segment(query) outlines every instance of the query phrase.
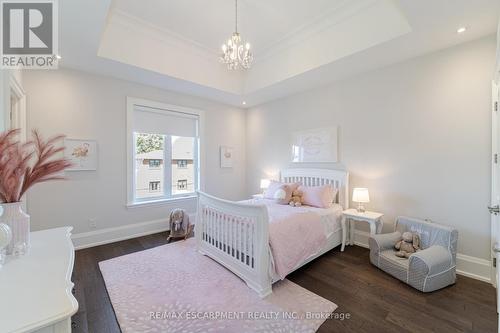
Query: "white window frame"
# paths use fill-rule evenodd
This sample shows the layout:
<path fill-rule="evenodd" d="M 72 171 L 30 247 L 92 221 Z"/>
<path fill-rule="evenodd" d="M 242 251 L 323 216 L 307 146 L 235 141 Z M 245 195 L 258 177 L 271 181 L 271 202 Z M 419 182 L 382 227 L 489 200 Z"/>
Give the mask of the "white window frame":
<path fill-rule="evenodd" d="M 198 161 L 198 167 L 195 174 L 195 181 L 199 190 L 203 191 L 205 187 L 204 184 L 205 156 L 204 149 L 205 139 L 204 126 L 205 122 L 204 117 L 205 112 L 202 110 L 143 99 L 132 97 L 127 97 L 127 131 L 126 135 L 127 145 L 127 201 L 126 206 L 131 208 L 135 207 L 166 204 L 173 201 L 188 200 L 196 199 L 196 193 L 156 198 L 136 199 L 134 194 L 135 186 L 135 148 L 133 132 L 133 116 L 136 106 L 155 109 L 159 112 L 175 112 L 198 117 L 198 142 L 194 144 L 197 149 L 195 152 L 195 157 Z M 171 172 L 169 173 L 166 167 L 166 162 L 164 159 L 164 173 L 165 177 L 171 177 Z M 166 183 L 162 188 L 166 189 Z"/>

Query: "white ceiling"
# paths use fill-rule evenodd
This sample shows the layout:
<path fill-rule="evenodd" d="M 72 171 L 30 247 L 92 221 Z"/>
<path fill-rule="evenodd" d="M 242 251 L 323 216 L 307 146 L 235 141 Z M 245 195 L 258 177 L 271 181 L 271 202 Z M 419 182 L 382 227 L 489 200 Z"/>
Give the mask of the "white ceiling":
<path fill-rule="evenodd" d="M 136 17 L 190 40 L 211 51 L 218 53 L 222 44 L 234 30 L 235 24 L 235 0 L 181 0 L 177 1 L 153 0 L 144 1 L 130 0 L 116 0 L 113 9 Z M 341 6 L 346 4 L 350 0 L 238 0 L 238 29 L 244 39 L 250 41 L 257 57 L 285 37 L 307 26 L 316 22 Z"/>
<path fill-rule="evenodd" d="M 247 107 L 298 92 L 420 55 L 492 34 L 496 31 L 500 9 L 500 0 L 251 0 L 239 0 L 240 33 L 252 43 L 256 58 L 255 66 L 247 72 L 229 72 L 216 59 L 221 44 L 234 30 L 234 0 L 228 0 L 66 0 L 59 2 L 60 22 L 60 46 L 63 66 L 111 76 L 185 93 L 239 106 L 243 100 L 247 100 Z M 460 26 L 468 26 L 468 32 L 458 36 L 455 30 Z"/>

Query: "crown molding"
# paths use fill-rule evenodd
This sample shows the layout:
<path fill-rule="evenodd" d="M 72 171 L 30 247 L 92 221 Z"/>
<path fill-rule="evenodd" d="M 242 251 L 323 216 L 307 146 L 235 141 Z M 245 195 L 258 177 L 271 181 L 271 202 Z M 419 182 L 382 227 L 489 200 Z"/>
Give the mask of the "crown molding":
<path fill-rule="evenodd" d="M 286 34 L 276 36 L 276 42 L 256 54 L 253 68 L 249 71 L 237 72 L 238 77 L 221 67 L 217 74 L 219 81 L 208 86 L 225 92 L 240 94 L 240 99 L 248 99 L 247 96 L 273 85 L 283 82 L 293 77 L 334 62 L 344 56 L 354 54 L 368 48 L 399 36 L 411 30 L 406 15 L 390 0 L 340 0 L 326 10 L 290 30 Z M 176 78 L 207 86 L 207 77 L 216 77 L 211 75 L 206 75 L 203 68 L 217 66 L 219 56 L 218 52 L 204 44 L 187 37 L 170 28 L 165 28 L 122 10 L 115 8 L 109 13 L 107 31 L 110 37 L 101 46 L 98 54 L 113 60 L 121 59 L 130 64 Z M 143 54 L 137 49 L 133 62 L 119 51 L 128 45 L 132 48 L 135 44 L 151 48 L 165 54 L 174 53 L 177 60 L 175 66 L 165 67 L 161 56 Z M 343 40 L 345 33 L 352 30 L 357 39 L 352 41 Z M 295 59 L 293 66 L 281 65 L 281 59 Z M 234 84 L 225 82 L 229 78 L 241 88 L 238 92 L 234 92 Z M 303 61 L 302 55 L 310 55 L 310 61 Z M 324 45 L 324 41 L 336 42 Z M 183 73 L 180 68 L 186 69 Z"/>
<path fill-rule="evenodd" d="M 113 9 L 107 24 L 120 24 L 134 30 L 139 31 L 162 42 L 169 44 L 173 46 L 179 46 L 175 44 L 180 44 L 184 46 L 187 46 L 199 55 L 212 58 L 220 55 L 215 49 L 210 48 L 203 44 L 188 38 L 174 31 L 154 24 L 118 9 Z"/>
<path fill-rule="evenodd" d="M 362 10 L 374 5 L 378 2 L 387 0 L 365 0 L 353 1 L 345 0 L 340 4 L 328 10 L 309 21 L 299 26 L 295 29 L 285 35 L 273 44 L 268 46 L 266 49 L 255 56 L 255 63 L 263 61 L 275 55 L 285 51 L 289 48 L 300 43 L 314 35 L 318 34 L 325 30 L 330 28 L 350 18 L 358 13 Z"/>
<path fill-rule="evenodd" d="M 386 0 L 360 0 L 356 1 L 348 0 L 344 0 L 343 2 L 308 21 L 300 25 L 288 33 L 282 36 L 274 42 L 261 49 L 259 53 L 255 54 L 254 64 L 262 61 L 295 45 L 299 44 L 311 36 L 319 33 L 355 15 L 360 11 L 381 1 L 388 1 Z M 172 30 L 151 23 L 122 10 L 114 8 L 111 13 L 107 24 L 120 24 L 134 30 L 139 31 L 154 37 L 156 39 L 174 46 L 179 43 L 190 48 L 199 55 L 211 58 L 219 58 L 219 53 L 216 48 L 213 48 L 186 37 Z"/>

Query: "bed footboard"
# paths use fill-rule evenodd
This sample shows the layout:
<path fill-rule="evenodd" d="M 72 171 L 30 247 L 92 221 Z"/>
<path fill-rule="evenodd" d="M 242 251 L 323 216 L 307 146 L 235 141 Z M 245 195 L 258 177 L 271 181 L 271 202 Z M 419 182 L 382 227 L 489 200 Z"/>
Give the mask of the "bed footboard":
<path fill-rule="evenodd" d="M 198 251 L 217 261 L 245 281 L 247 285 L 258 293 L 260 297 L 264 297 L 272 293 L 269 269 L 270 264 L 268 219 L 267 208 L 263 205 L 249 205 L 223 200 L 198 191 L 198 213 L 195 228 L 195 234 Z"/>

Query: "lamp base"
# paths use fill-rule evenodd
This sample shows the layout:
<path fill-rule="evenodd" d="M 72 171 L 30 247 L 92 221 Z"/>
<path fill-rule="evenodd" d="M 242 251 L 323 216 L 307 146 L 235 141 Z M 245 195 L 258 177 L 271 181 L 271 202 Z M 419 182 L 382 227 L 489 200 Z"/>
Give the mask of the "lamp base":
<path fill-rule="evenodd" d="M 361 204 L 363 203 L 358 203 L 357 212 L 362 213 L 366 212 L 365 211 L 365 209 L 363 205 Z"/>

